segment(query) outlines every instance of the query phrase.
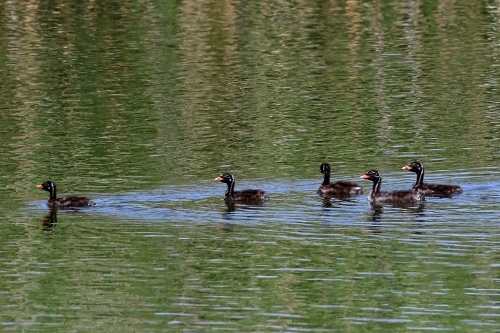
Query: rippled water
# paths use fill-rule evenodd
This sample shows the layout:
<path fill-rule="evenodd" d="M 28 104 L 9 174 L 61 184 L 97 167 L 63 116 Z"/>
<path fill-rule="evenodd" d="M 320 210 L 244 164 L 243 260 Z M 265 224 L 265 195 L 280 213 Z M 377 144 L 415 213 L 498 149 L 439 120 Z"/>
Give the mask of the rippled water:
<path fill-rule="evenodd" d="M 361 3 L 356 1 L 304 2 L 126 2 L 40 3 L 20 1 L 0 5 L 0 152 L 2 159 L 0 195 L 0 326 L 2 331 L 83 332 L 235 331 L 240 332 L 328 332 L 419 331 L 494 332 L 500 330 L 498 272 L 500 199 L 498 78 L 498 4 L 493 2 L 455 1 Z M 417 158 L 426 165 L 426 182 L 461 184 L 465 193 L 449 198 L 427 198 L 425 202 L 405 207 L 372 207 L 366 199 L 372 184 L 358 177 L 374 167 L 382 173 L 384 190 L 409 189 L 416 176 L 400 169 Z M 226 207 L 223 197 L 226 186 L 212 179 L 225 171 L 236 175 L 236 189 L 263 188 L 272 198 L 265 205 Z M 318 169 L 323 161 L 332 164 L 332 180 L 358 181 L 366 194 L 348 199 L 323 199 L 315 193 L 323 178 Z M 48 210 L 45 193 L 35 186 L 49 178 L 57 182 L 59 194 L 89 195 L 98 205 L 86 209 Z"/>
<path fill-rule="evenodd" d="M 484 326 L 497 330 L 497 262 L 495 254 L 498 250 L 497 221 L 500 199 L 495 190 L 499 186 L 498 173 L 488 169 L 454 174 L 434 174 L 429 180 L 448 179 L 463 185 L 464 194 L 451 198 L 428 198 L 425 203 L 403 208 L 387 206 L 380 209 L 369 205 L 365 195 L 344 200 L 332 199 L 326 202 L 315 193 L 320 181 L 316 179 L 296 181 L 240 181 L 240 187 L 254 186 L 266 188 L 272 199 L 262 207 L 239 205 L 229 212 L 222 199 L 225 185 L 204 181 L 198 186 L 168 186 L 152 191 L 136 191 L 112 195 L 96 195 L 97 206 L 87 209 L 58 211 L 56 225 L 41 200 L 29 203 L 12 232 L 21 257 L 14 261 L 3 261 L 4 266 L 17 268 L 5 271 L 10 283 L 31 284 L 37 290 L 20 297 L 29 300 L 34 312 L 41 313 L 34 323 L 4 321 L 5 325 L 67 326 L 68 312 L 74 313 L 74 326 L 82 325 L 82 316 L 105 321 L 121 318 L 117 330 L 131 327 L 156 330 L 162 327 L 184 330 L 240 329 L 247 327 L 269 331 L 283 330 L 328 331 L 335 328 L 344 330 L 353 325 L 368 325 L 362 329 L 385 330 L 395 325 L 410 330 L 448 330 L 459 325 L 465 330 Z M 388 173 L 384 184 L 387 189 L 401 188 L 413 182 L 406 174 Z M 7 292 L 10 306 L 16 307 L 20 300 Z M 44 305 L 47 293 L 56 307 Z M 21 234 L 30 235 L 30 241 L 19 243 Z M 90 321 L 87 328 L 97 329 L 94 321 Z M 40 301 L 30 299 L 42 293 Z"/>

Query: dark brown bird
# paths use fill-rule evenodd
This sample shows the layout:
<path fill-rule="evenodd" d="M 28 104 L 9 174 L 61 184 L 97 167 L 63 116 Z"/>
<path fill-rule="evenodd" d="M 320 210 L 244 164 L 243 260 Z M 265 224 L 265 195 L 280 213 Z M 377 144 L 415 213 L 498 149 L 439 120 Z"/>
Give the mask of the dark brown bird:
<path fill-rule="evenodd" d="M 240 191 L 234 191 L 235 183 L 235 179 L 233 175 L 229 173 L 225 173 L 213 179 L 227 184 L 227 190 L 225 193 L 225 201 L 231 203 L 239 202 L 242 203 L 261 203 L 270 200 L 268 196 L 263 190 L 259 189 L 248 189 Z"/>
<path fill-rule="evenodd" d="M 425 194 L 417 189 L 382 192 L 380 190 L 382 182 L 382 178 L 380 174 L 377 170 L 371 170 L 359 178 L 361 178 L 369 180 L 373 182 L 373 188 L 369 194 L 368 199 L 371 203 L 411 203 L 418 202 L 424 200 Z"/>
<path fill-rule="evenodd" d="M 439 196 L 450 197 L 454 194 L 459 194 L 464 192 L 461 187 L 457 185 L 438 184 L 434 184 L 424 183 L 424 177 L 425 173 L 423 165 L 419 161 L 415 161 L 405 166 L 401 169 L 416 173 L 417 177 L 415 183 L 413 184 L 413 188 L 424 192 L 426 196 Z"/>
<path fill-rule="evenodd" d="M 39 188 L 49 192 L 50 194 L 49 198 L 47 203 L 49 207 L 55 207 L 53 208 L 62 207 L 81 207 L 92 206 L 96 204 L 90 199 L 86 197 L 70 196 L 62 197 L 57 199 L 56 192 L 56 185 L 53 181 L 49 180 L 44 183 L 37 185 L 37 188 Z"/>
<path fill-rule="evenodd" d="M 349 196 L 358 195 L 363 193 L 363 189 L 357 184 L 352 182 L 344 181 L 337 181 L 330 184 L 331 165 L 324 163 L 320 167 L 320 172 L 324 174 L 324 179 L 317 192 L 320 196 L 342 196 L 344 197 Z"/>

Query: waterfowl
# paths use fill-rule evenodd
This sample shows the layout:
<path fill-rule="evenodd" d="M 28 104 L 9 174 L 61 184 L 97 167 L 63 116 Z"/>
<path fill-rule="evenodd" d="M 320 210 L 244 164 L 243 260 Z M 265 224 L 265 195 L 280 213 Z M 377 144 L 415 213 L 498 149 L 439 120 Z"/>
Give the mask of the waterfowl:
<path fill-rule="evenodd" d="M 330 182 L 331 165 L 324 163 L 320 167 L 320 172 L 324 174 L 324 179 L 317 192 L 320 196 L 347 196 L 358 195 L 363 193 L 363 189 L 357 184 L 352 182 L 344 181 L 338 181 L 331 183 Z"/>
<path fill-rule="evenodd" d="M 382 182 L 382 178 L 380 174 L 377 170 L 371 170 L 359 178 L 362 178 L 373 182 L 373 187 L 367 199 L 372 203 L 412 203 L 424 200 L 425 194 L 417 189 L 382 192 L 380 190 Z"/>
<path fill-rule="evenodd" d="M 86 197 L 70 196 L 62 197 L 57 199 L 56 192 L 56 185 L 53 181 L 49 180 L 41 184 L 37 185 L 37 188 L 39 188 L 49 192 L 50 194 L 47 204 L 51 207 L 83 207 L 95 205 L 95 203 L 90 199 Z"/>
<path fill-rule="evenodd" d="M 403 167 L 402 169 L 416 173 L 417 177 L 415 182 L 413 185 L 413 189 L 418 189 L 423 192 L 428 196 L 442 196 L 449 197 L 454 194 L 458 194 L 463 193 L 463 189 L 459 185 L 434 184 L 424 183 L 424 175 L 425 173 L 423 165 L 419 161 L 415 161 Z"/>
<path fill-rule="evenodd" d="M 261 203 L 269 200 L 268 195 L 263 190 L 259 189 L 248 189 L 240 191 L 234 191 L 235 179 L 233 175 L 229 173 L 224 173 L 217 178 L 213 179 L 227 184 L 227 190 L 225 193 L 225 201 L 231 203 L 237 202 L 246 203 Z"/>

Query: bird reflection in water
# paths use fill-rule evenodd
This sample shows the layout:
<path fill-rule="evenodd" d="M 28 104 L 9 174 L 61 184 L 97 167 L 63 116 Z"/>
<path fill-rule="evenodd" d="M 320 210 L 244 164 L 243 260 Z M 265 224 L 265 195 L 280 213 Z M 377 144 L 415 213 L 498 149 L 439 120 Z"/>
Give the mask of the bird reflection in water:
<path fill-rule="evenodd" d="M 226 221 L 219 223 L 217 228 L 227 231 L 233 231 L 232 228 L 237 224 L 242 222 L 249 221 L 252 217 L 254 212 L 260 209 L 265 206 L 264 202 L 257 203 L 251 204 L 244 204 L 232 202 L 225 201 L 226 208 L 221 214 L 221 218 Z"/>
<path fill-rule="evenodd" d="M 333 206 L 331 199 L 331 197 L 324 197 L 320 198 L 322 199 L 322 206 L 326 208 L 332 208 Z"/>
<path fill-rule="evenodd" d="M 419 223 L 424 220 L 425 203 L 423 201 L 417 205 L 404 204 L 400 203 L 396 203 L 389 205 L 385 205 L 391 208 L 398 208 L 402 210 L 407 213 L 409 218 L 407 222 L 414 223 Z M 384 206 L 371 204 L 371 208 L 370 213 L 368 220 L 369 223 L 368 228 L 372 233 L 380 233 L 383 223 L 385 222 L 383 217 L 384 215 Z"/>
<path fill-rule="evenodd" d="M 225 213 L 235 213 L 238 207 L 238 210 L 249 211 L 259 209 L 265 206 L 265 202 L 249 203 L 237 203 L 233 202 L 225 201 L 226 208 Z"/>
<path fill-rule="evenodd" d="M 322 207 L 327 208 L 339 207 L 341 205 L 346 203 L 347 202 L 354 202 L 354 199 L 351 198 L 346 196 L 320 196 L 322 204 Z"/>
<path fill-rule="evenodd" d="M 225 202 L 226 206 L 226 210 L 221 213 L 221 218 L 227 221 L 217 223 L 217 229 L 219 229 L 225 231 L 232 231 L 236 224 L 232 222 L 231 222 L 234 218 L 235 216 L 236 206 L 234 202 L 229 202 Z"/>
<path fill-rule="evenodd" d="M 49 214 L 45 215 L 42 219 L 42 224 L 41 229 L 44 230 L 52 230 L 57 226 L 58 222 L 58 216 L 57 218 L 58 211 L 64 211 L 66 214 L 79 213 L 83 210 L 76 208 L 63 208 L 53 207 L 49 209 Z"/>
<path fill-rule="evenodd" d="M 43 217 L 42 221 L 42 225 L 41 229 L 44 230 L 52 230 L 56 227 L 57 223 L 57 209 L 55 208 L 51 208 L 49 214 Z"/>
<path fill-rule="evenodd" d="M 226 201 L 225 203 L 227 208 L 226 211 L 226 213 L 230 213 L 235 212 L 236 208 L 236 204 L 234 202 L 230 202 Z"/>

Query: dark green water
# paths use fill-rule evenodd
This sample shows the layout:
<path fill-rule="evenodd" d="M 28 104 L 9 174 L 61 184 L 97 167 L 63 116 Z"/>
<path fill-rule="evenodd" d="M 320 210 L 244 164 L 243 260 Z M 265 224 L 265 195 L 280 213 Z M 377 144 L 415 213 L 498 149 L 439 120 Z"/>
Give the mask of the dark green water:
<path fill-rule="evenodd" d="M 499 250 L 500 186 L 499 160 L 500 114 L 498 88 L 500 57 L 500 5 L 493 1 L 301 1 L 136 1 L 104 2 L 25 1 L 0 3 L 0 157 L 0 331 L 83 332 L 196 332 L 219 331 L 256 332 L 404 332 L 412 331 L 497 332 L 500 328 Z M 333 178 L 359 182 L 368 193 L 371 184 L 358 177 L 373 167 L 383 173 L 385 189 L 410 188 L 415 176 L 400 169 L 416 158 L 424 162 L 428 182 L 461 184 L 465 193 L 450 199 L 430 198 L 422 206 L 372 208 L 364 196 L 324 203 L 315 193 L 322 179 L 318 166 L 325 161 L 333 165 Z M 272 199 L 263 207 L 239 206 L 232 212 L 222 202 L 225 186 L 212 179 L 224 171 L 236 174 L 236 188 L 258 187 L 266 190 Z M 45 206 L 47 195 L 35 186 L 49 178 L 57 182 L 60 195 L 73 193 L 91 196 L 98 205 L 88 209 L 51 212 Z"/>

